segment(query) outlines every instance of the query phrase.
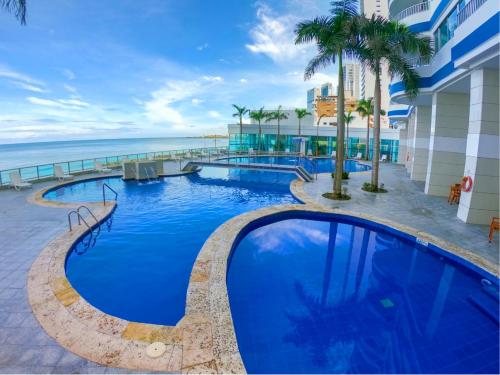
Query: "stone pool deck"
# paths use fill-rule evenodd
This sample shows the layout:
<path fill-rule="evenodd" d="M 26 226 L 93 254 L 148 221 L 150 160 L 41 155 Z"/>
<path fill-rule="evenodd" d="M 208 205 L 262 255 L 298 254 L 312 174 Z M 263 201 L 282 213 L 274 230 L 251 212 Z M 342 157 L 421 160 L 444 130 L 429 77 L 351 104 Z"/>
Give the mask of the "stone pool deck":
<path fill-rule="evenodd" d="M 81 358 L 64 349 L 44 332 L 34 317 L 28 301 L 26 285 L 28 272 L 33 262 L 48 243 L 67 229 L 67 216 L 68 208 L 44 207 L 29 203 L 28 198 L 35 191 L 54 184 L 54 181 L 34 185 L 33 189 L 17 192 L 10 190 L 0 191 L 0 373 L 130 373 L 130 370 L 102 367 L 95 363 Z M 350 179 L 346 184 L 354 199 L 344 202 L 330 201 L 321 197 L 321 194 L 331 189 L 332 179 L 327 175 L 319 175 L 317 181 L 303 185 L 304 192 L 308 194 L 311 202 L 319 203 L 328 207 L 336 207 L 380 217 L 424 231 L 453 243 L 498 264 L 498 233 L 491 245 L 487 239 L 488 228 L 484 226 L 470 225 L 461 222 L 455 217 L 457 206 L 448 205 L 445 198 L 425 196 L 421 185 L 411 181 L 405 176 L 404 168 L 395 165 L 385 164 L 381 166 L 381 180 L 391 193 L 379 195 L 364 192 L 359 189 L 362 183 L 369 179 L 369 174 L 352 174 Z M 172 173 L 176 168 L 172 164 Z"/>

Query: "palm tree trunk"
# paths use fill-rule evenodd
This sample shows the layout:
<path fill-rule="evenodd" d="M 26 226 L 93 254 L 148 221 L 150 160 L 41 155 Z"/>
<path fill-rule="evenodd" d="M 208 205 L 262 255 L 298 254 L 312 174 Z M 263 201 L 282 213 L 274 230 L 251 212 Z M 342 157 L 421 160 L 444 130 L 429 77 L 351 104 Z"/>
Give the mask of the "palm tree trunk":
<path fill-rule="evenodd" d="M 280 119 L 278 118 L 277 136 L 277 150 L 279 153 L 280 145 Z"/>
<path fill-rule="evenodd" d="M 370 114 L 368 114 L 367 117 L 367 129 L 366 146 L 366 153 L 365 158 L 368 162 L 369 158 L 369 152 L 370 134 Z"/>
<path fill-rule="evenodd" d="M 240 116 L 240 128 L 239 145 L 239 150 L 241 153 L 242 149 L 242 119 Z"/>
<path fill-rule="evenodd" d="M 299 121 L 298 136 L 302 135 L 301 134 L 301 120 L 299 117 Z"/>
<path fill-rule="evenodd" d="M 260 152 L 261 148 L 261 122 L 259 119 L 259 129 L 258 138 L 259 136 L 258 141 L 258 152 Z"/>
<path fill-rule="evenodd" d="M 336 168 L 334 182 L 334 196 L 340 197 L 342 193 L 342 176 L 343 172 L 344 150 L 344 86 L 343 77 L 342 54 L 340 50 L 338 58 L 338 92 L 337 115 L 337 136 L 336 159 Z"/>
<path fill-rule="evenodd" d="M 350 156 L 350 152 L 349 151 L 350 147 L 348 146 L 350 146 L 349 135 L 349 123 L 347 123 L 346 126 L 346 135 L 347 151 L 347 160 Z"/>
<path fill-rule="evenodd" d="M 373 149 L 372 168 L 372 172 L 371 181 L 372 185 L 378 188 L 379 165 L 380 153 L 380 115 L 381 103 L 380 72 L 380 68 L 376 70 L 375 79 L 374 106 L 374 134 Z"/>

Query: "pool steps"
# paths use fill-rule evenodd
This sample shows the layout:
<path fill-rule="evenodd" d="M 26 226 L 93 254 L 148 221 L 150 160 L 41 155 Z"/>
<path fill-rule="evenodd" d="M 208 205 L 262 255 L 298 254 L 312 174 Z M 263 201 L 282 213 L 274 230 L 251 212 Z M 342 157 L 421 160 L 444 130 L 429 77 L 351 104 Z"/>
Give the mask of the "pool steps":
<path fill-rule="evenodd" d="M 191 171 L 195 167 L 207 166 L 214 167 L 238 168 L 241 169 L 266 170 L 274 171 L 291 172 L 297 174 L 302 180 L 306 182 L 310 182 L 314 179 L 312 175 L 301 166 L 271 164 L 245 163 L 243 164 L 239 163 L 219 162 L 190 161 L 184 166 L 183 171 Z"/>

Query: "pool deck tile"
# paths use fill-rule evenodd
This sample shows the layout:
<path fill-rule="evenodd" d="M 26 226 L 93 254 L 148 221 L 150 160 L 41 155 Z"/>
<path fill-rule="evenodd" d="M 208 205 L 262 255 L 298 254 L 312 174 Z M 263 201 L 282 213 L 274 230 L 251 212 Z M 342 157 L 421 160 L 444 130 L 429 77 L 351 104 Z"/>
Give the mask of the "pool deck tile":
<path fill-rule="evenodd" d="M 42 192 L 53 185 L 49 182 L 37 184 L 42 190 L 34 192 L 0 191 L 0 215 L 10 218 L 0 230 L 0 347 L 0 371 L 5 372 L 55 372 L 120 373 L 132 370 L 193 373 L 244 373 L 245 369 L 239 352 L 230 310 L 226 282 L 227 260 L 238 233 L 249 223 L 261 217 L 285 211 L 304 210 L 345 214 L 367 218 L 425 239 L 475 263 L 498 276 L 498 240 L 486 245 L 482 237 L 486 231 L 485 227 L 455 223 L 444 225 L 456 207 L 448 207 L 443 198 L 423 196 L 419 192 L 419 185 L 405 179 L 400 166 L 382 165 L 381 176 L 387 187 L 398 194 L 375 195 L 357 190 L 361 183 L 369 178 L 368 173 L 353 173 L 347 183 L 353 200 L 345 202 L 335 202 L 324 199 L 320 195 L 331 187 L 331 176 L 319 175 L 315 182 L 306 184 L 298 180 L 291 185 L 292 192 L 307 204 L 269 207 L 243 214 L 224 223 L 207 239 L 193 267 L 187 294 L 186 314 L 175 327 L 161 326 L 130 322 L 110 316 L 96 309 L 80 297 L 65 278 L 64 263 L 67 251 L 85 230 L 77 225 L 72 232 L 67 231 L 66 213 L 79 204 L 44 201 Z M 163 341 L 167 346 L 166 354 L 156 359 L 148 358 L 144 353 L 150 342 Z M 114 201 L 107 205 L 87 203 L 101 220 L 114 209 Z M 49 337 L 39 324 L 49 333 Z"/>

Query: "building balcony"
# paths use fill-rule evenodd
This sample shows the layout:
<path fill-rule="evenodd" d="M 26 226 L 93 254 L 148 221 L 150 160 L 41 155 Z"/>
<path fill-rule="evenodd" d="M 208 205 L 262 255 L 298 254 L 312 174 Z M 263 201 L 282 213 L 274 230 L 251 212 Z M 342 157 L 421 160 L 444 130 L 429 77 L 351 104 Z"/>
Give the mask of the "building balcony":
<path fill-rule="evenodd" d="M 409 26 L 429 21 L 430 17 L 430 10 L 429 1 L 423 1 L 412 5 L 398 12 L 398 13 L 391 17 L 391 19 L 404 23 Z"/>

